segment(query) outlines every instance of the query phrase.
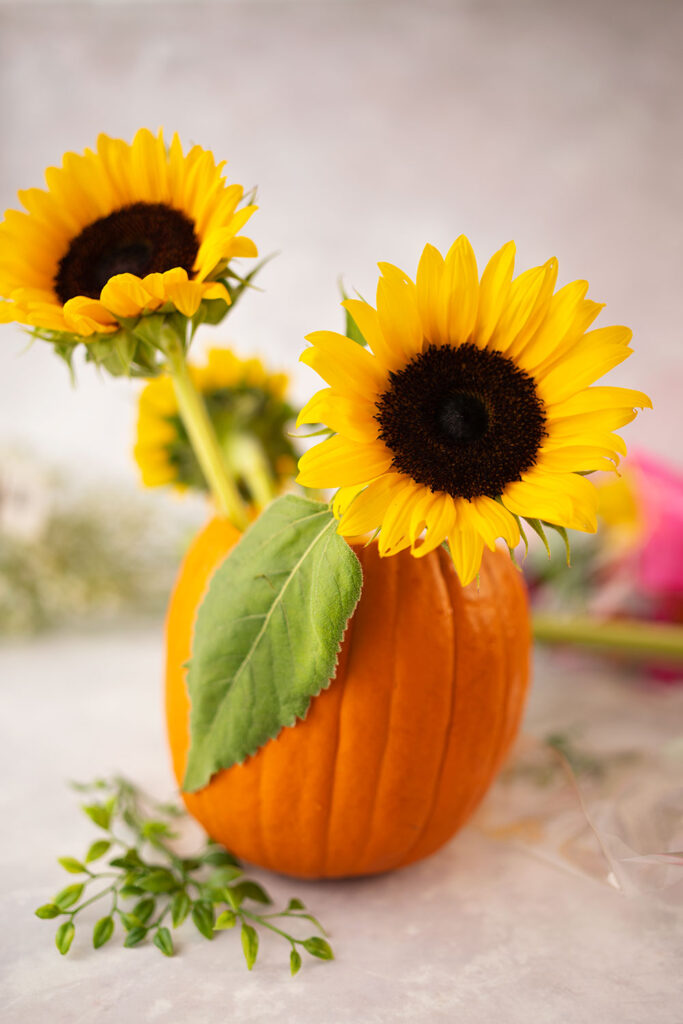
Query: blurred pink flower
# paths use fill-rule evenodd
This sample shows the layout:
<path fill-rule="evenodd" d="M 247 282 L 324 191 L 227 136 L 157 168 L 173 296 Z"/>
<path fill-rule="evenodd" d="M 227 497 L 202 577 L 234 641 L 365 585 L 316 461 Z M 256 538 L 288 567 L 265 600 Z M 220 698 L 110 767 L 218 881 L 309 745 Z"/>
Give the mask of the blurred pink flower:
<path fill-rule="evenodd" d="M 642 525 L 642 533 L 635 552 L 635 567 L 638 583 L 648 595 L 665 603 L 683 604 L 683 472 L 648 453 L 640 451 L 629 457 L 627 465 L 633 476 L 633 482 Z"/>

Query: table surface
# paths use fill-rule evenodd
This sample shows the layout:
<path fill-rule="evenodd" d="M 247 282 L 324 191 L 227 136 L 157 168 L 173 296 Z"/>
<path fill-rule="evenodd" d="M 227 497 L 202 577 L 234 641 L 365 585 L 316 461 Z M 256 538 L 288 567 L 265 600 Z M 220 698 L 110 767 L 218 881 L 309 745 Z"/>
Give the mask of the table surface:
<path fill-rule="evenodd" d="M 496 1018 L 506 1022 L 592 1020 L 602 1022 L 680 1024 L 682 920 L 674 904 L 681 901 L 682 880 L 657 898 L 640 894 L 630 897 L 522 845 L 493 839 L 488 820 L 500 799 L 495 788 L 470 826 L 431 859 L 390 875 L 348 882 L 303 883 L 255 871 L 278 901 L 300 896 L 326 924 L 338 958 L 333 964 L 309 960 L 296 978 L 289 978 L 284 948 L 266 939 L 254 971 L 246 972 L 235 932 L 223 933 L 209 944 L 188 924 L 177 935 L 178 955 L 169 961 L 151 946 L 128 951 L 114 941 L 97 953 L 80 933 L 67 957 L 60 957 L 53 946 L 54 922 L 39 921 L 32 911 L 66 881 L 54 857 L 81 854 L 93 837 L 93 827 L 79 813 L 65 782 L 123 772 L 159 798 L 174 792 L 162 728 L 160 627 L 133 630 L 76 636 L 59 635 L 0 647 L 0 678 L 3 695 L 1 754 L 3 759 L 2 934 L 3 981 L 0 1012 L 2 1022 L 196 1021 L 205 1024 L 226 1021 L 363 1022 L 457 1020 L 486 1024 Z M 680 729 L 683 689 L 652 687 L 587 662 L 546 655 L 539 658 L 525 733 L 543 736 L 549 728 L 601 723 L 603 741 L 651 748 L 672 742 Z"/>

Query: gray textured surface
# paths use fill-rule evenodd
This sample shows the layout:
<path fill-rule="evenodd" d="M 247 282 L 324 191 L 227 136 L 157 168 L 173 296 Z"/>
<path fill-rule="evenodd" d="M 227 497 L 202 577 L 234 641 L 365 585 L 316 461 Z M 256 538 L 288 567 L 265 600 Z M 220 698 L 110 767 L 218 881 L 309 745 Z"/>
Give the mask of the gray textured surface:
<path fill-rule="evenodd" d="M 471 826 L 434 857 L 395 874 L 353 882 L 308 884 L 267 875 L 263 879 L 280 902 L 296 895 L 305 900 L 330 930 L 338 960 L 333 965 L 309 961 L 296 980 L 288 977 L 285 948 L 266 939 L 255 971 L 246 972 L 235 933 L 223 933 L 210 945 L 188 926 L 179 933 L 177 958 L 169 962 L 152 947 L 126 951 L 115 941 L 99 952 L 91 950 L 87 926 L 65 959 L 53 947 L 54 922 L 38 921 L 31 912 L 63 883 L 56 855 L 79 855 L 92 839 L 93 827 L 79 814 L 64 781 L 123 771 L 162 799 L 172 791 L 160 706 L 161 648 L 159 631 L 56 638 L 0 648 L 3 709 L 0 754 L 3 782 L 0 805 L 5 832 L 0 865 L 2 892 L 0 945 L 3 974 L 0 1019 L 8 1024 L 112 1024 L 164 1021 L 218 1024 L 224 1020 L 324 1024 L 449 1021 L 562 1024 L 578 1019 L 610 1024 L 680 1024 L 680 953 L 683 936 L 683 916 L 649 900 L 629 900 L 596 882 L 561 871 L 505 843 L 492 842 Z M 605 725 L 606 746 L 672 735 L 680 721 L 680 702 L 672 690 L 647 691 L 611 681 L 544 659 L 538 669 L 528 723 L 571 723 L 590 706 Z"/>

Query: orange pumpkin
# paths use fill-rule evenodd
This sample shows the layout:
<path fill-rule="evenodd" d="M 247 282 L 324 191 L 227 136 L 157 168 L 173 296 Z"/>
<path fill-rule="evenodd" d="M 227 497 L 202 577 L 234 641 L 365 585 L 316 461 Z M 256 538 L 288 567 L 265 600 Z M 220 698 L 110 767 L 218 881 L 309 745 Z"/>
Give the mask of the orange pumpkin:
<path fill-rule="evenodd" d="M 442 548 L 419 560 L 406 553 L 380 560 L 375 545 L 355 548 L 363 567 L 363 593 L 344 638 L 335 679 L 312 703 L 306 719 L 283 731 L 242 764 L 217 773 L 201 791 L 182 794 L 188 809 L 210 835 L 244 859 L 268 869 L 303 878 L 338 877 L 376 873 L 406 865 L 436 851 L 466 821 L 490 785 L 518 729 L 528 687 L 530 636 L 526 591 L 520 575 L 504 552 L 486 553 L 479 582 L 461 587 L 447 553 Z M 195 615 L 212 574 L 239 537 L 237 531 L 224 520 L 214 519 L 198 534 L 183 563 L 169 609 L 166 701 L 169 736 L 176 778 L 182 781 L 189 744 L 189 708 L 183 664 L 190 658 Z"/>

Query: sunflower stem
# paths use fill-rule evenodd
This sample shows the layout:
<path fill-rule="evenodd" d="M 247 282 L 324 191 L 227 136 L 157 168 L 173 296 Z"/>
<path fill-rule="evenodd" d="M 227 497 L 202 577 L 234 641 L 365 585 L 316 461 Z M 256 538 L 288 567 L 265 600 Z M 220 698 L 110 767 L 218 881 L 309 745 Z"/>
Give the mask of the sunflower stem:
<path fill-rule="evenodd" d="M 597 621 L 589 618 L 564 618 L 545 615 L 533 615 L 533 635 L 538 642 L 552 644 L 564 644 L 626 654 L 633 658 L 642 659 L 657 657 L 667 661 L 683 662 L 683 627 L 660 623 L 648 623 L 636 620 L 620 620 L 612 622 Z"/>
<path fill-rule="evenodd" d="M 248 522 L 246 506 L 233 479 L 228 472 L 214 428 L 201 395 L 194 383 L 188 369 L 182 344 L 175 334 L 169 331 L 166 336 L 164 347 L 168 362 L 168 368 L 174 384 L 180 414 L 196 456 L 221 514 L 227 518 L 239 529 L 245 529 Z"/>
<path fill-rule="evenodd" d="M 270 503 L 276 495 L 275 485 L 263 447 L 256 438 L 243 433 L 227 435 L 223 445 L 226 460 L 234 475 L 244 480 L 255 504 L 261 509 Z"/>

